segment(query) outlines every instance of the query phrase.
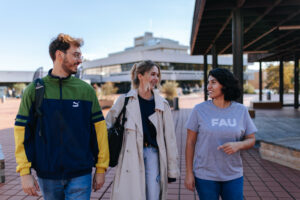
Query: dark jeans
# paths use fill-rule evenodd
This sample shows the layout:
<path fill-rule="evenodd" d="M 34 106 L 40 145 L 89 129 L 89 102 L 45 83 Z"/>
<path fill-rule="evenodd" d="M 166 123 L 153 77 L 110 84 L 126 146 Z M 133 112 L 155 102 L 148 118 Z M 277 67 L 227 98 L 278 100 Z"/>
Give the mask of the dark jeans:
<path fill-rule="evenodd" d="M 195 177 L 195 184 L 199 197 L 200 200 L 219 200 L 220 195 L 222 199 L 223 200 L 243 200 L 243 177 L 228 181 L 215 181 L 199 179 Z"/>

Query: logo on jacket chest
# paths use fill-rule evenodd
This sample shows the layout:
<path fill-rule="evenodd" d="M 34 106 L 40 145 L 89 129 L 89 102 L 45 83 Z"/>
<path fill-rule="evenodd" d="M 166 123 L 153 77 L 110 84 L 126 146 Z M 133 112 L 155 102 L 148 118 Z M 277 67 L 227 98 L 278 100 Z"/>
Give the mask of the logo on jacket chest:
<path fill-rule="evenodd" d="M 73 103 L 72 107 L 76 108 L 79 107 L 79 100 L 78 102 L 74 101 L 73 102 Z"/>
<path fill-rule="evenodd" d="M 225 119 L 223 118 L 212 118 L 211 121 L 211 126 L 227 127 L 235 127 L 237 124 L 237 120 L 234 118 L 230 119 L 230 118 Z"/>

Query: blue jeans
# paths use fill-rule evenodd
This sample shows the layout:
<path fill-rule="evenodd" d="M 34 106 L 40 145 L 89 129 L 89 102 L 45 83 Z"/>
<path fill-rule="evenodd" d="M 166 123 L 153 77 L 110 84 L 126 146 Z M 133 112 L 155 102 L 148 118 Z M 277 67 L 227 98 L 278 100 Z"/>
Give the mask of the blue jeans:
<path fill-rule="evenodd" d="M 144 161 L 145 169 L 146 189 L 146 199 L 149 200 L 159 200 L 160 194 L 160 179 L 159 160 L 158 149 L 153 147 L 144 147 L 143 152 Z"/>
<path fill-rule="evenodd" d="M 195 177 L 195 184 L 199 197 L 199 199 L 204 200 L 219 200 L 219 196 L 221 196 L 223 200 L 243 200 L 243 177 L 228 181 L 214 181 L 199 179 Z"/>
<path fill-rule="evenodd" d="M 44 199 L 47 200 L 88 200 L 90 199 L 91 189 L 91 174 L 87 174 L 89 175 L 86 175 L 65 180 L 57 180 L 38 178 L 39 185 L 43 194 Z"/>

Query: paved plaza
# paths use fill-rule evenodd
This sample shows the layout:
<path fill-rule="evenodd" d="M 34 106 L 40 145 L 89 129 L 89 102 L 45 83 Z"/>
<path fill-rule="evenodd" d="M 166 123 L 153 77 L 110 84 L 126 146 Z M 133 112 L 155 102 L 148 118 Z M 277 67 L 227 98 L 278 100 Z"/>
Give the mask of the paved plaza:
<path fill-rule="evenodd" d="M 280 200 L 291 199 L 300 199 L 300 171 L 295 170 L 267 161 L 260 159 L 257 147 L 243 152 L 242 155 L 244 166 L 244 196 L 246 200 L 257 199 L 270 200 L 276 199 Z M 0 104 L 0 143 L 3 149 L 5 157 L 5 172 L 6 180 L 5 184 L 0 184 L 0 200 L 12 199 L 16 200 L 43 199 L 43 196 L 35 197 L 30 197 L 25 195 L 21 188 L 19 175 L 15 172 L 16 165 L 14 155 L 14 144 L 13 129 L 14 119 L 19 106 L 20 100 L 16 99 L 12 99 Z M 196 193 L 186 190 L 184 186 L 185 166 L 185 157 L 184 153 L 185 149 L 186 133 L 184 128 L 184 124 L 192 108 L 197 103 L 202 101 L 198 96 L 190 96 L 188 97 L 180 98 L 180 107 L 183 108 L 178 111 L 173 111 L 178 148 L 180 156 L 180 166 L 181 176 L 175 183 L 169 184 L 168 196 L 167 200 L 191 200 L 198 199 Z M 109 199 L 110 195 L 112 182 L 114 174 L 114 169 L 109 168 L 106 175 L 106 183 L 100 191 L 96 192 L 92 192 L 91 199 Z M 273 118 L 281 112 L 280 110 L 272 114 L 273 111 L 256 111 L 256 119 L 253 121 L 262 127 L 262 120 Z M 290 113 L 286 108 L 285 113 Z M 104 113 L 108 112 L 105 109 Z"/>

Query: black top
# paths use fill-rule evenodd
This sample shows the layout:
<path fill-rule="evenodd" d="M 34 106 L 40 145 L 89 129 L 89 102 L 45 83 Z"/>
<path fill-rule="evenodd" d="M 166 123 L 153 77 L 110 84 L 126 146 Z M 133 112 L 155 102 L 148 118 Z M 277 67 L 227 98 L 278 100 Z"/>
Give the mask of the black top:
<path fill-rule="evenodd" d="M 158 147 L 156 139 L 156 131 L 155 127 L 152 123 L 152 122 L 147 118 L 155 112 L 155 103 L 154 98 L 153 98 L 149 100 L 144 99 L 138 95 L 138 96 L 140 107 L 142 121 L 144 138 L 144 142 L 145 142 L 152 145 L 153 146 Z"/>

